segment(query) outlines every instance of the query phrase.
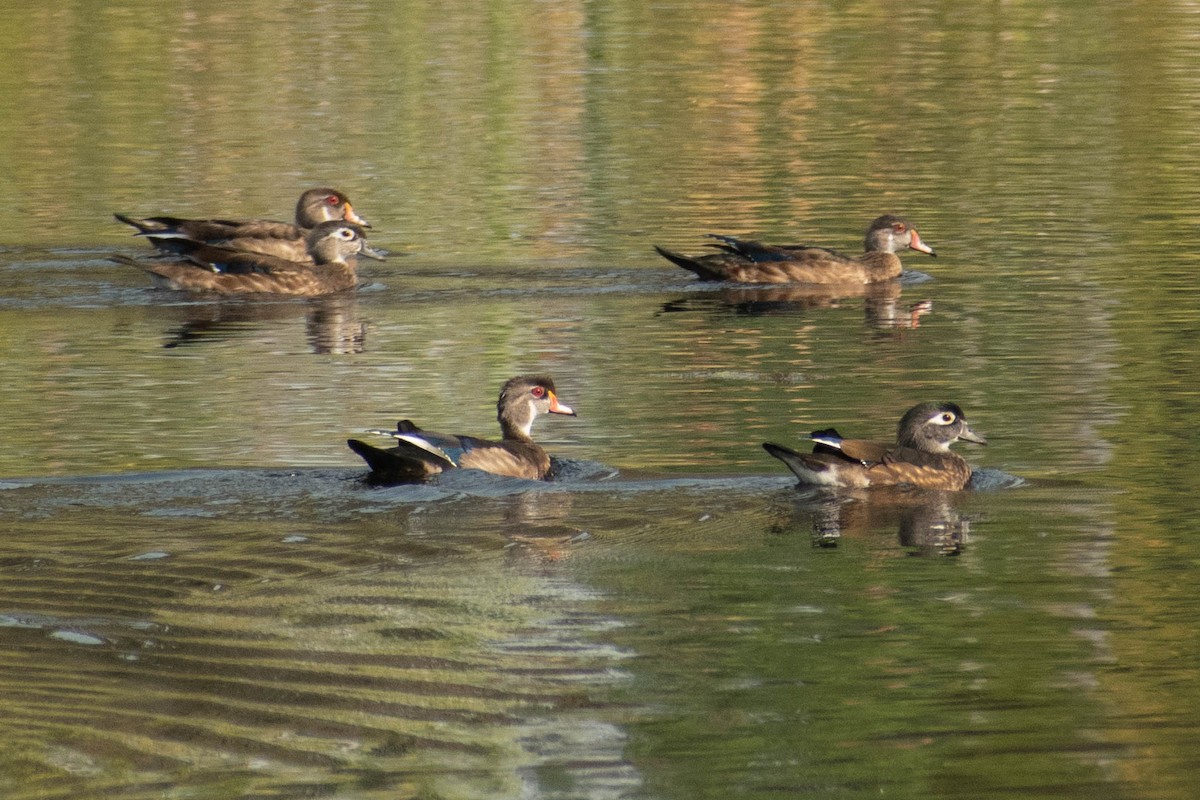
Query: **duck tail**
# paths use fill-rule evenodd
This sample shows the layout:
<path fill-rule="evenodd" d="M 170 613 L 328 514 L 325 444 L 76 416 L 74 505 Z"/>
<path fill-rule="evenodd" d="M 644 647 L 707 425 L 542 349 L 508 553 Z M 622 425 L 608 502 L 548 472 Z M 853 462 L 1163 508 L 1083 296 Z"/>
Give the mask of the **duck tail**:
<path fill-rule="evenodd" d="M 171 235 L 175 232 L 163 219 L 155 218 L 141 219 L 118 213 L 114 213 L 115 219 L 136 229 L 135 236 L 152 236 Z"/>
<path fill-rule="evenodd" d="M 396 483 L 417 481 L 422 480 L 441 471 L 440 465 L 432 465 L 433 459 L 409 453 L 406 448 L 385 449 L 376 447 L 356 439 L 347 439 L 347 446 L 364 460 L 370 470 L 369 481 L 376 483 Z"/>
<path fill-rule="evenodd" d="M 762 444 L 764 450 L 774 457 L 782 461 L 802 483 L 816 485 L 836 485 L 836 480 L 830 469 L 830 465 L 810 454 L 802 453 L 780 445 L 767 442 Z"/>
<path fill-rule="evenodd" d="M 702 260 L 677 253 L 655 245 L 654 249 L 660 255 L 678 266 L 696 274 L 701 280 L 718 281 L 725 280 L 725 276 L 707 266 Z"/>
<path fill-rule="evenodd" d="M 423 474 L 413 474 L 413 465 L 406 459 L 399 457 L 393 452 L 353 439 L 347 439 L 347 446 L 365 461 L 371 472 L 370 479 L 375 480 L 399 480 L 419 477 Z"/>
<path fill-rule="evenodd" d="M 140 232 L 144 231 L 142 221 L 120 213 L 114 213 L 114 218 L 119 221 L 136 229 Z"/>

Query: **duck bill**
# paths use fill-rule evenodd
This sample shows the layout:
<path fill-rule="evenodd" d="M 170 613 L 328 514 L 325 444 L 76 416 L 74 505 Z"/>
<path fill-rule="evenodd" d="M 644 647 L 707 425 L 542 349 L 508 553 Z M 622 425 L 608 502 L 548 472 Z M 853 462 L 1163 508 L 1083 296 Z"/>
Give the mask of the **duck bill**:
<path fill-rule="evenodd" d="M 573 416 L 577 416 L 576 412 L 568 406 L 559 402 L 558 398 L 553 392 L 549 392 L 550 405 L 549 409 L 549 413 Z"/>
<path fill-rule="evenodd" d="M 386 257 L 384 253 L 370 246 L 363 240 L 359 250 L 359 254 L 368 258 L 379 261 L 385 261 Z"/>
<path fill-rule="evenodd" d="M 350 203 L 345 203 L 344 220 L 357 224 L 364 228 L 368 229 L 372 227 L 369 222 L 364 219 L 357 214 Z"/>
<path fill-rule="evenodd" d="M 936 258 L 937 254 L 933 248 L 923 242 L 915 229 L 911 230 L 911 237 L 910 248 L 927 254 Z"/>
<path fill-rule="evenodd" d="M 970 442 L 981 445 L 986 445 L 987 443 L 986 439 L 982 436 L 975 433 L 967 426 L 958 437 L 960 440 Z"/>

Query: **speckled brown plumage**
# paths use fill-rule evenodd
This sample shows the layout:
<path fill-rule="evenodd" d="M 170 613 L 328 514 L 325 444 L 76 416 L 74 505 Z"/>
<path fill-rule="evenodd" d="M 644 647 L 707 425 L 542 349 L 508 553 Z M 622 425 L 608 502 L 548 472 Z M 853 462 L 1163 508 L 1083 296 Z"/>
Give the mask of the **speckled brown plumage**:
<path fill-rule="evenodd" d="M 803 453 L 772 443 L 762 444 L 768 453 L 784 462 L 803 484 L 850 488 L 877 486 L 909 485 L 927 489 L 958 490 L 966 487 L 973 471 L 965 459 L 950 450 L 950 445 L 959 439 L 985 445 L 986 441 L 971 430 L 961 409 L 954 403 L 921 403 L 909 410 L 899 422 L 896 444 L 843 438 L 831 429 L 811 433 L 814 444 L 813 453 Z"/>
<path fill-rule="evenodd" d="M 123 256 L 113 257 L 117 261 L 137 267 L 152 275 L 156 284 L 168 288 L 225 295 L 242 294 L 275 294 L 305 296 L 317 296 L 353 289 L 357 284 L 356 255 L 360 254 L 377 259 L 382 257 L 368 246 L 362 228 L 352 223 L 334 221 L 321 223 L 310 232 L 306 240 L 313 263 L 303 264 L 263 254 L 237 251 L 183 239 L 175 240 L 181 259 L 166 261 L 139 261 Z"/>
<path fill-rule="evenodd" d="M 922 242 L 916 230 L 906 219 L 893 215 L 884 215 L 873 221 L 866 232 L 863 255 L 851 257 L 824 248 L 804 245 L 772 245 L 726 236 L 712 236 L 720 243 L 713 245 L 719 252 L 701 256 L 687 256 L 656 246 L 656 252 L 677 265 L 694 273 L 703 280 L 745 283 L 865 284 L 895 279 L 902 274 L 902 265 L 896 251 L 907 247 L 936 257 L 932 248 Z"/>
<path fill-rule="evenodd" d="M 227 248 L 233 250 L 269 255 L 299 263 L 312 263 L 306 244 L 306 237 L 310 230 L 325 221 L 347 221 L 368 229 L 370 225 L 355 212 L 348 197 L 338 190 L 324 187 L 307 190 L 298 200 L 294 223 L 265 220 L 194 219 L 165 216 L 137 218 L 121 214 L 114 215 L 118 220 L 135 228 L 157 248 L 164 253 L 183 254 L 187 247 L 178 243 L 183 240 Z"/>

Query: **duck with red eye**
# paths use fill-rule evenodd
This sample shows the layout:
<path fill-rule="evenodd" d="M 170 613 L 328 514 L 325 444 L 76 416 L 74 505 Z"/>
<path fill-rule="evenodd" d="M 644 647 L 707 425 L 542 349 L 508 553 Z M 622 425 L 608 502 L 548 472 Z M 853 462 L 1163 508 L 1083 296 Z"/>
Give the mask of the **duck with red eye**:
<path fill-rule="evenodd" d="M 546 479 L 551 467 L 550 456 L 530 436 L 534 420 L 543 413 L 576 416 L 575 411 L 558 400 L 553 381 L 548 376 L 516 376 L 503 384 L 497 404 L 497 416 L 502 435 L 500 442 L 463 435 L 446 434 L 423 430 L 409 420 L 401 420 L 394 431 L 372 430 L 375 434 L 393 437 L 397 442 L 395 447 L 384 449 L 351 438 L 346 445 L 366 461 L 371 471 L 370 479 L 377 482 L 402 482 L 422 480 L 450 469 L 460 468 L 475 469 L 503 476 L 539 480 Z"/>
<path fill-rule="evenodd" d="M 167 288 L 224 295 L 261 294 L 291 295 L 312 297 L 350 290 L 358 285 L 356 255 L 382 260 L 383 256 L 368 245 L 362 227 L 342 221 L 331 221 L 318 224 L 306 237 L 312 263 L 302 264 L 263 254 L 239 251 L 181 239 L 176 241 L 181 256 L 174 260 L 139 261 L 123 256 L 114 256 L 112 260 L 139 268 L 150 274 L 157 285 Z"/>
<path fill-rule="evenodd" d="M 699 256 L 687 256 L 656 246 L 656 251 L 673 263 L 696 274 L 701 280 L 759 284 L 787 283 L 849 286 L 883 282 L 899 278 L 903 271 L 902 264 L 896 252 L 902 249 L 912 249 L 936 257 L 934 249 L 923 242 L 912 223 L 898 215 L 884 215 L 874 220 L 867 230 L 864 242 L 864 253 L 858 256 L 846 256 L 825 248 L 806 245 L 773 245 L 721 235 L 709 235 L 720 243 L 712 246 L 720 252 Z"/>
<path fill-rule="evenodd" d="M 895 444 L 842 438 L 833 428 L 814 432 L 810 436 L 814 444 L 812 453 L 801 453 L 777 444 L 763 443 L 764 450 L 785 463 L 802 484 L 843 488 L 858 488 L 907 485 L 919 488 L 945 490 L 961 490 L 968 484 L 973 470 L 965 459 L 950 450 L 952 443 L 961 440 L 984 445 L 986 440 L 971 430 L 959 405 L 946 402 L 928 402 L 912 407 L 900 420 Z"/>
<path fill-rule="evenodd" d="M 162 253 L 183 254 L 187 247 L 178 243 L 184 240 L 241 251 L 265 254 L 300 263 L 313 263 L 306 245 L 306 237 L 311 230 L 323 222 L 344 221 L 369 229 L 370 225 L 356 213 L 347 195 L 336 189 L 324 187 L 306 190 L 297 202 L 294 224 L 269 220 L 192 219 L 166 216 L 136 218 L 121 214 L 114 215 L 118 220 L 138 229 L 137 235 L 146 238 Z"/>

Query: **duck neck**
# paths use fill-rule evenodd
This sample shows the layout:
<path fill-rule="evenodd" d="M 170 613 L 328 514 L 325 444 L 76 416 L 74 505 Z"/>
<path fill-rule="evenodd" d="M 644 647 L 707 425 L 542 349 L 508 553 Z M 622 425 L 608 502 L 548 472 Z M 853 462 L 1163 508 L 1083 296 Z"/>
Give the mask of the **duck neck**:
<path fill-rule="evenodd" d="M 950 449 L 950 443 L 910 433 L 898 439 L 898 444 L 902 447 L 911 448 L 931 455 L 942 456 L 960 457 Z"/>
<path fill-rule="evenodd" d="M 328 265 L 354 268 L 355 262 L 352 256 L 345 256 L 335 250 L 331 253 L 329 248 L 325 248 L 318 246 L 309 251 L 313 261 L 316 265 Z"/>
<path fill-rule="evenodd" d="M 526 404 L 519 409 L 507 408 L 498 415 L 498 419 L 504 440 L 510 440 L 532 442 L 531 430 L 534 418 L 532 407 Z"/>
<path fill-rule="evenodd" d="M 892 252 L 880 251 L 865 252 L 859 259 L 870 275 L 873 281 L 885 280 L 901 276 L 902 271 L 902 264 L 900 258 Z"/>
<path fill-rule="evenodd" d="M 355 264 L 340 261 L 329 263 L 317 263 L 310 274 L 324 285 L 324 292 L 335 291 L 344 291 L 355 287 L 358 281 Z"/>

